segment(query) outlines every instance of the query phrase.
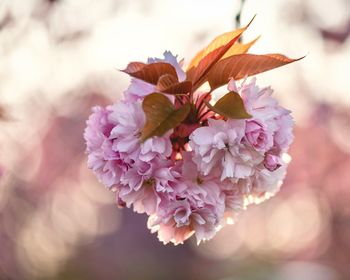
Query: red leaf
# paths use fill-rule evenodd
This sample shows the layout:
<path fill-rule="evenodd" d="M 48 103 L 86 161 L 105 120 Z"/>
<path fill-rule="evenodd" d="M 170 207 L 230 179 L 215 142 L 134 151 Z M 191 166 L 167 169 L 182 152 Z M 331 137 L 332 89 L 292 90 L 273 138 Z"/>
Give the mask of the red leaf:
<path fill-rule="evenodd" d="M 178 82 L 177 78 L 176 78 L 172 75 L 167 74 L 160 77 L 157 84 L 157 89 L 161 92 L 168 94 L 176 95 L 181 94 L 186 94 L 190 92 L 192 88 L 192 83 L 189 81 Z"/>
<path fill-rule="evenodd" d="M 248 27 L 252 21 L 245 27 L 222 35 L 221 35 L 213 40 L 206 48 L 199 52 L 191 62 L 188 70 L 186 73 L 188 79 L 192 81 L 194 89 L 197 89 L 204 81 L 205 76 L 210 70 L 225 54 L 233 45 L 237 41 L 241 35 Z"/>
<path fill-rule="evenodd" d="M 303 58 L 291 59 L 283 55 L 279 54 L 254 55 L 252 54 L 241 54 L 239 55 L 235 55 L 221 60 L 212 67 L 208 74 L 206 79 L 209 83 L 212 90 L 221 86 L 228 83 L 231 78 L 237 80 L 245 77 L 246 76 L 250 76 L 270 70 L 299 60 Z"/>
<path fill-rule="evenodd" d="M 178 79 L 174 76 L 169 74 L 165 74 L 160 77 L 157 84 L 157 88 L 161 91 L 170 87 L 178 83 Z"/>
<path fill-rule="evenodd" d="M 177 78 L 176 70 L 175 69 L 171 64 L 163 62 L 159 62 L 150 64 L 147 64 L 139 62 L 133 62 L 129 63 L 126 69 L 121 71 L 126 73 L 135 78 L 137 78 L 149 83 L 153 84 L 157 84 L 158 81 L 160 77 L 166 74 L 172 75 L 173 76 Z"/>
<path fill-rule="evenodd" d="M 229 49 L 221 59 L 221 60 L 225 58 L 229 57 L 233 55 L 242 54 L 247 53 L 250 48 L 257 42 L 260 37 L 259 35 L 257 38 L 245 44 L 241 43 L 235 44 Z"/>
<path fill-rule="evenodd" d="M 202 59 L 210 53 L 218 48 L 223 46 L 227 44 L 233 39 L 242 34 L 249 26 L 254 19 L 255 15 L 252 20 L 248 23 L 248 25 L 242 28 L 229 32 L 227 32 L 218 36 L 213 40 L 211 42 L 209 45 L 197 53 L 193 59 L 192 59 L 187 68 L 187 70 L 189 70 L 194 67 L 198 66 L 198 65 Z"/>

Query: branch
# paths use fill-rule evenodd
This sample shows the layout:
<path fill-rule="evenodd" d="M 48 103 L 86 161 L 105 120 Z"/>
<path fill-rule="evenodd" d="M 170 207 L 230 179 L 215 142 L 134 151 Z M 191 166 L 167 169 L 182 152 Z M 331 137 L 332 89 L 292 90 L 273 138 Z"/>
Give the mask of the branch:
<path fill-rule="evenodd" d="M 235 22 L 236 28 L 237 29 L 241 27 L 241 16 L 242 12 L 245 2 L 245 0 L 241 0 L 241 3 L 240 8 L 235 18 Z M 243 42 L 242 41 L 242 37 L 244 36 L 241 36 L 238 40 L 239 43 Z"/>

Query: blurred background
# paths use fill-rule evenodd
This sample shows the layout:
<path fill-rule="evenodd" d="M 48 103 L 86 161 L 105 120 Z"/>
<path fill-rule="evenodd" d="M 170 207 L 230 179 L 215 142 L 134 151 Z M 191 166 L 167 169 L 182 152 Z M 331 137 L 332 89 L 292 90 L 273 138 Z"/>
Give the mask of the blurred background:
<path fill-rule="evenodd" d="M 250 52 L 259 53 L 279 52 L 295 58 L 307 54 L 304 60 L 257 76 L 261 86 L 271 85 L 281 103 L 292 110 L 296 122 L 294 142 L 290 151 L 292 158 L 287 177 L 279 194 L 263 204 L 251 207 L 242 214 L 235 225 L 225 227 L 213 240 L 197 246 L 192 239 L 183 246 L 163 245 L 146 229 L 146 216 L 134 214 L 130 209 L 118 210 L 114 202 L 114 196 L 100 185 L 87 167 L 82 134 L 91 106 L 108 104 L 117 101 L 128 84 L 129 78 L 117 70 L 124 68 L 129 61 L 144 61 L 150 56 L 159 58 L 166 49 L 187 61 L 216 35 L 234 29 L 241 2 L 237 0 L 98 0 L 0 0 L 0 106 L 6 110 L 7 120 L 0 122 L 0 187 L 0 279 L 177 279 L 264 280 L 350 280 L 350 141 L 350 0 L 245 0 L 241 20 L 244 25 L 257 13 L 257 17 L 242 41 L 248 41 L 259 35 L 263 35 Z"/>

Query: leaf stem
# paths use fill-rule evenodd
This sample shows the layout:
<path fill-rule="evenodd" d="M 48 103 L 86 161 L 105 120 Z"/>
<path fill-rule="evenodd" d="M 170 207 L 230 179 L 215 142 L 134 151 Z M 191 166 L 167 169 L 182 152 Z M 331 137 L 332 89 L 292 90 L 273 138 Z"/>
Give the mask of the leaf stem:
<path fill-rule="evenodd" d="M 198 106 L 198 112 L 201 113 L 201 112 L 204 108 L 203 105 L 205 105 L 204 100 L 206 100 L 207 97 L 211 94 L 213 90 L 212 89 L 207 93 L 205 93 L 203 98 L 201 100 Z"/>
<path fill-rule="evenodd" d="M 214 112 L 208 108 L 208 110 L 203 113 L 198 117 L 197 121 L 199 121 L 205 116 L 209 113 Z"/>
<path fill-rule="evenodd" d="M 176 100 L 181 104 L 179 105 L 183 105 L 184 104 L 182 100 L 181 96 L 175 95 Z"/>

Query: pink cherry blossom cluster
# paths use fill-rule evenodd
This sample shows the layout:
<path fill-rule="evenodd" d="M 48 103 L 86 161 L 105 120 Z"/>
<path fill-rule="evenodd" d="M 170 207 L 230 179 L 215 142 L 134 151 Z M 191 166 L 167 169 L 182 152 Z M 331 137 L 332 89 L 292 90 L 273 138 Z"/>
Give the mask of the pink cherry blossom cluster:
<path fill-rule="evenodd" d="M 176 144 L 172 137 L 174 129 L 160 137 L 154 136 L 141 143 L 139 139 L 146 120 L 142 107 L 143 98 L 156 90 L 155 86 L 138 79 L 133 78 L 121 101 L 105 108 L 95 107 L 87 122 L 87 126 L 84 135 L 87 145 L 88 167 L 93 170 L 100 182 L 115 193 L 118 206 L 132 207 L 135 212 L 149 214 L 148 225 L 151 232 L 157 232 L 159 240 L 165 243 L 179 244 L 194 234 L 198 242 L 212 238 L 219 229 L 233 221 L 239 212 L 251 203 L 262 201 L 277 192 L 285 175 L 286 165 L 286 153 L 293 138 L 292 130 L 293 121 L 289 111 L 280 106 L 272 96 L 272 88 L 258 88 L 255 79 L 245 80 L 239 84 L 231 79 L 228 85 L 228 90 L 237 92 L 241 96 L 246 110 L 252 117 L 248 119 L 221 119 L 212 114 L 191 131 L 184 149 L 180 155 L 174 151 Z M 170 52 L 165 52 L 164 59 L 149 59 L 148 63 L 163 61 L 169 63 L 175 68 L 180 81 L 185 79 L 185 74 L 177 60 Z M 175 102 L 173 96 L 169 96 L 170 101 Z"/>

